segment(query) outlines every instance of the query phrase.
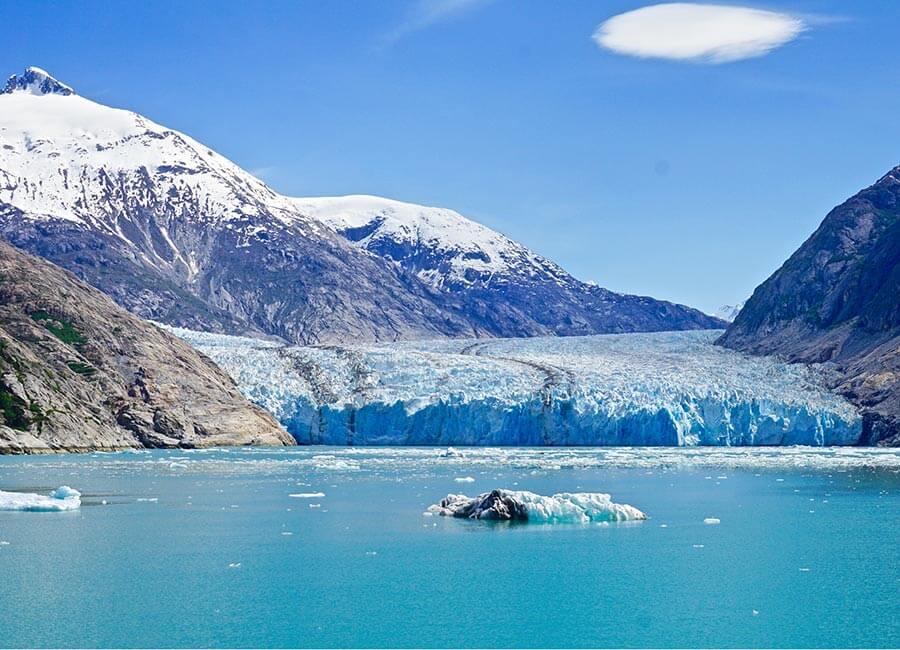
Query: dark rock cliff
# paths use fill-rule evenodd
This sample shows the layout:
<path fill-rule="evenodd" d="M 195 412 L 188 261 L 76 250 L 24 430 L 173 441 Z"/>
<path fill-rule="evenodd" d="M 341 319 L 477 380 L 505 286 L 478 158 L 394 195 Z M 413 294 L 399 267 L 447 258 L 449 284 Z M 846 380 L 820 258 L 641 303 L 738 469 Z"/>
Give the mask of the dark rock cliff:
<path fill-rule="evenodd" d="M 900 166 L 831 211 L 813 234 L 770 278 L 757 288 L 718 344 L 756 354 L 778 354 L 791 361 L 829 363 L 836 369 L 834 387 L 862 408 L 864 416 L 864 443 L 900 444 Z"/>
<path fill-rule="evenodd" d="M 239 392 L 230 377 L 189 345 L 126 312 L 110 299 L 54 265 L 0 242 L 0 453 L 39 453 L 139 447 L 194 447 L 255 444 L 274 445 L 293 444 L 293 440 L 268 414 L 248 402 Z"/>

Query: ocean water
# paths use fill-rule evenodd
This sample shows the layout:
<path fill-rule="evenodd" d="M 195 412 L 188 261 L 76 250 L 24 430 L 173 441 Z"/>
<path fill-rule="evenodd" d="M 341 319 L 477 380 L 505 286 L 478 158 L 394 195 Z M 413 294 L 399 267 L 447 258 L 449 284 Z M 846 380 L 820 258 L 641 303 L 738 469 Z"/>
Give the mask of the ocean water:
<path fill-rule="evenodd" d="M 669 449 L 655 448 L 573 449 L 297 448 L 149 452 L 41 457 L 0 457 L 0 489 L 45 493 L 66 484 L 83 492 L 81 509 L 54 513 L 0 512 L 0 647 L 345 646 L 584 647 L 641 646 L 900 647 L 900 451 L 869 449 Z M 428 506 L 450 493 L 476 494 L 494 488 L 529 490 L 546 495 L 562 492 L 604 492 L 647 513 L 647 521 L 612 524 L 504 524 L 422 515 Z"/>

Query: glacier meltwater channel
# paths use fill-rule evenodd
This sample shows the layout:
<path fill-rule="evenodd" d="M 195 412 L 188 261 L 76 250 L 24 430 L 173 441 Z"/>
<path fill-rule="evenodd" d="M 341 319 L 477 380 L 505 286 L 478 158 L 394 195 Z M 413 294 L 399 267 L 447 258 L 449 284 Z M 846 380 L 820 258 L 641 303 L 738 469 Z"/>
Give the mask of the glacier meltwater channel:
<path fill-rule="evenodd" d="M 359 345 L 290 347 L 260 340 L 172 329 L 228 371 L 248 397 L 274 414 L 300 444 L 359 445 L 593 445 L 600 446 L 783 445 L 850 445 L 860 440 L 861 420 L 853 406 L 824 387 L 821 369 L 783 363 L 773 358 L 750 357 L 712 345 L 718 332 L 700 331 L 556 338 L 456 340 Z"/>

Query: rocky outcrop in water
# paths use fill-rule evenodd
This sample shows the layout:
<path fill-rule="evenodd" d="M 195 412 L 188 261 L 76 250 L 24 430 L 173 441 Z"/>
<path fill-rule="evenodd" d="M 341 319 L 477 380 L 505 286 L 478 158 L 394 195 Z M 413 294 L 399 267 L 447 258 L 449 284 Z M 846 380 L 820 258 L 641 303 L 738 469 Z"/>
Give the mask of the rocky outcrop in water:
<path fill-rule="evenodd" d="M 872 185 L 831 211 L 814 234 L 767 280 L 757 288 L 718 344 L 756 354 L 778 354 L 793 362 L 823 363 L 834 369 L 832 387 L 862 408 L 864 423 L 862 443 L 900 444 L 900 166 Z"/>
<path fill-rule="evenodd" d="M 495 489 L 490 492 L 471 498 L 464 495 L 450 494 L 439 502 L 434 510 L 440 514 L 460 518 L 481 519 L 503 521 L 528 521 L 528 507 L 512 493 L 504 490 Z"/>
<path fill-rule="evenodd" d="M 40 453 L 64 451 L 109 450 L 142 447 L 201 447 L 221 445 L 292 445 L 293 439 L 264 411 L 246 401 L 224 371 L 182 341 L 126 312 L 109 298 L 46 261 L 24 253 L 0 241 L 0 453 Z"/>

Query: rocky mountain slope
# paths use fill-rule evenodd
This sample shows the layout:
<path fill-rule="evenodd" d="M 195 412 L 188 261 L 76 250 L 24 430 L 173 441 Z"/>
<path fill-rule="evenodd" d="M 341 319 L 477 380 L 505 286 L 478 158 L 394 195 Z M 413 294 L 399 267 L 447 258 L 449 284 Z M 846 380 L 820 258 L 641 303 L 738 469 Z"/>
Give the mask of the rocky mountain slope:
<path fill-rule="evenodd" d="M 516 336 L 721 327 L 722 322 L 689 308 L 647 298 L 620 295 L 577 281 L 555 265 L 502 236 L 448 211 L 438 211 L 455 236 L 423 236 L 426 219 L 405 224 L 415 231 L 415 247 L 408 238 L 394 239 L 406 252 L 360 243 L 362 231 L 341 227 L 342 219 L 356 224 L 355 206 L 339 207 L 329 200 L 286 198 L 197 141 L 132 112 L 110 108 L 85 99 L 38 68 L 29 68 L 23 75 L 11 77 L 0 97 L 0 237 L 69 269 L 136 314 L 167 323 L 211 331 L 273 335 L 297 343 L 316 343 L 347 340 L 386 340 L 469 336 Z M 459 235 L 480 242 L 481 246 L 459 246 Z M 425 214 L 434 210 L 410 206 Z"/>
<path fill-rule="evenodd" d="M 791 361 L 830 363 L 837 371 L 833 384 L 838 390 L 864 409 L 864 441 L 900 444 L 900 167 L 896 167 L 874 184 L 831 211 L 813 235 L 767 280 L 759 286 L 718 343 L 725 346 L 757 354 L 779 354 Z"/>
<path fill-rule="evenodd" d="M 292 444 L 294 440 L 265 412 L 249 403 L 238 391 L 231 379 L 208 359 L 183 342 L 128 313 L 104 295 L 58 267 L 0 241 L 0 453 L 28 453 L 140 447 L 194 447 L 255 444 L 279 445 Z"/>

